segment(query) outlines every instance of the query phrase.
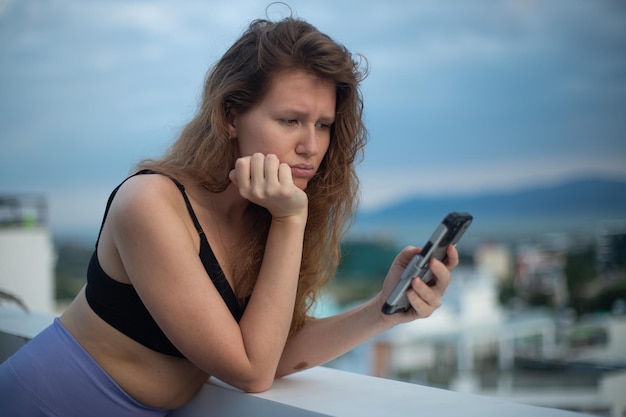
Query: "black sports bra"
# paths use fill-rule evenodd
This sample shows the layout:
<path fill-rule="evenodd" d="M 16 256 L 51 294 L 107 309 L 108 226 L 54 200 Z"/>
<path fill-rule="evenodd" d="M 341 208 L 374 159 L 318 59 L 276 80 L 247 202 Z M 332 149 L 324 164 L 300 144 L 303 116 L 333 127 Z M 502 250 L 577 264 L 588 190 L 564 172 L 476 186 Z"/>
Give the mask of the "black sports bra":
<path fill-rule="evenodd" d="M 127 336 L 141 344 L 155 351 L 169 355 L 184 358 L 183 354 L 173 345 L 160 328 L 148 311 L 133 286 L 114 280 L 105 273 L 101 266 L 97 256 L 97 247 L 104 223 L 114 197 L 123 183 L 130 178 L 136 175 L 160 173 L 150 170 L 142 170 L 129 177 L 114 190 L 108 200 L 95 250 L 88 265 L 87 276 L 86 297 L 90 306 L 96 314 L 106 322 Z M 175 179 L 168 176 L 178 187 L 184 199 L 191 218 L 201 239 L 200 244 L 199 256 L 204 267 L 229 309 L 234 318 L 240 321 L 246 303 L 239 303 L 222 270 L 209 244 L 191 205 L 183 185 Z"/>

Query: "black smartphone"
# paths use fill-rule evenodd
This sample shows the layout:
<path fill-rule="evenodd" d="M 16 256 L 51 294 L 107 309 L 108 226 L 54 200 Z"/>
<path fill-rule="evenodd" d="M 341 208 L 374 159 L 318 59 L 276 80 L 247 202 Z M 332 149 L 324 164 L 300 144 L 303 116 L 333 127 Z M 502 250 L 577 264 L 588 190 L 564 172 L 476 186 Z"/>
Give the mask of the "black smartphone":
<path fill-rule="evenodd" d="M 414 256 L 404 271 L 399 282 L 387 299 L 382 309 L 383 313 L 390 315 L 395 313 L 409 310 L 411 306 L 406 295 L 406 292 L 410 286 L 413 279 L 419 277 L 427 284 L 431 286 L 435 284 L 436 279 L 430 270 L 429 265 L 430 259 L 434 258 L 443 262 L 447 257 L 447 247 L 450 245 L 456 245 L 470 225 L 473 220 L 473 216 L 465 212 L 451 212 L 446 216 L 433 233 L 428 241 L 419 254 Z"/>

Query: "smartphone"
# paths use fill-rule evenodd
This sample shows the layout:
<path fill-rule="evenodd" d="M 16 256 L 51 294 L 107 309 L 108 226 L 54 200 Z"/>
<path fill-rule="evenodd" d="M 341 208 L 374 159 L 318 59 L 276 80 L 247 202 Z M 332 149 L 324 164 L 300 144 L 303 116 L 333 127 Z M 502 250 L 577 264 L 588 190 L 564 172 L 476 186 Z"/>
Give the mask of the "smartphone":
<path fill-rule="evenodd" d="M 389 315 L 400 312 L 408 311 L 411 307 L 407 297 L 406 292 L 410 286 L 414 278 L 419 277 L 427 284 L 431 286 L 435 284 L 436 279 L 428 267 L 430 259 L 434 258 L 443 262 L 447 257 L 447 247 L 450 245 L 456 245 L 473 221 L 473 216 L 465 212 L 451 212 L 446 216 L 433 233 L 427 243 L 425 244 L 420 253 L 414 256 L 402 274 L 399 282 L 387 299 L 382 309 L 383 313 Z"/>

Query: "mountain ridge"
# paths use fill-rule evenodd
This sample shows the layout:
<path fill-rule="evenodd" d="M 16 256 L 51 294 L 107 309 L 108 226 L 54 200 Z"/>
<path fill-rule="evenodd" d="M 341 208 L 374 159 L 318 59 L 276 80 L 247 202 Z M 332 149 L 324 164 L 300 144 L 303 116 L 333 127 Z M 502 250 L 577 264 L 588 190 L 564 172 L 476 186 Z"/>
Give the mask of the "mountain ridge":
<path fill-rule="evenodd" d="M 517 232 L 577 230 L 587 234 L 593 233 L 600 222 L 607 220 L 626 220 L 626 180 L 591 177 L 568 180 L 543 186 L 529 187 L 515 191 L 501 192 L 490 192 L 468 195 L 455 195 L 434 197 L 410 196 L 402 200 L 374 210 L 364 210 L 357 213 L 355 224 L 357 230 L 376 228 L 389 230 L 403 233 L 403 229 L 415 228 L 419 225 L 426 231 L 426 223 L 430 229 L 450 211 L 466 211 L 474 215 L 476 232 L 489 232 L 510 233 Z"/>

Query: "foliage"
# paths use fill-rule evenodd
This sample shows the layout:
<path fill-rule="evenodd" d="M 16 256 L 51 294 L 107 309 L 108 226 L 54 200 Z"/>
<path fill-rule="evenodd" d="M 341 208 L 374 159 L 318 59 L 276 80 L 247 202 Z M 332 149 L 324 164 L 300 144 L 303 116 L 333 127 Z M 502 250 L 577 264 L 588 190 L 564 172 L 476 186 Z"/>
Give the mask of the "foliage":
<path fill-rule="evenodd" d="M 55 298 L 59 300 L 73 299 L 86 282 L 86 273 L 89 260 L 93 252 L 93 247 L 70 244 L 60 244 L 57 246 L 58 256 L 55 272 Z"/>
<path fill-rule="evenodd" d="M 389 267 L 394 259 L 398 251 L 396 246 L 386 241 L 368 241 L 352 240 L 342 243 L 342 256 L 336 278 L 337 281 L 355 280 L 362 281 L 366 280 L 381 283 L 386 275 Z"/>
<path fill-rule="evenodd" d="M 515 287 L 512 279 L 500 284 L 499 289 L 498 297 L 501 305 L 506 305 L 517 296 Z"/>
<path fill-rule="evenodd" d="M 584 292 L 588 285 L 596 279 L 598 275 L 595 266 L 595 250 L 590 246 L 581 250 L 568 253 L 567 260 L 564 270 L 566 278 L 568 291 L 572 299 L 578 299 L 584 296 Z"/>
<path fill-rule="evenodd" d="M 618 300 L 626 300 L 626 272 L 622 272 L 621 276 L 614 280 L 603 285 L 599 291 L 592 296 L 588 297 L 581 296 L 572 300 L 572 304 L 579 315 L 590 314 L 598 312 L 607 312 L 611 311 Z"/>

